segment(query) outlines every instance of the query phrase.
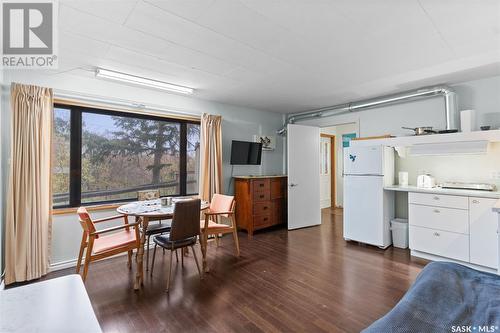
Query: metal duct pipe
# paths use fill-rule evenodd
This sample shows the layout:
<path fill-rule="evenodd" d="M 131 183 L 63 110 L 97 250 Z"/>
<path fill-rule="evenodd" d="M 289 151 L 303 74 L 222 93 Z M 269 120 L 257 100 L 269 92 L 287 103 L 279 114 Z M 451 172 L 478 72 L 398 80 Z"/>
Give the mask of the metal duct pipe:
<path fill-rule="evenodd" d="M 383 96 L 355 102 L 317 109 L 312 110 L 305 112 L 296 114 L 289 117 L 282 128 L 276 132 L 280 135 L 286 134 L 286 127 L 288 123 L 294 123 L 298 121 L 318 117 L 329 117 L 353 112 L 357 112 L 366 109 L 388 105 L 420 99 L 433 97 L 441 95 L 445 98 L 445 113 L 446 129 L 456 129 L 458 117 L 456 98 L 456 93 L 450 88 L 446 86 L 438 86 L 434 87 L 421 88 L 421 89 Z"/>

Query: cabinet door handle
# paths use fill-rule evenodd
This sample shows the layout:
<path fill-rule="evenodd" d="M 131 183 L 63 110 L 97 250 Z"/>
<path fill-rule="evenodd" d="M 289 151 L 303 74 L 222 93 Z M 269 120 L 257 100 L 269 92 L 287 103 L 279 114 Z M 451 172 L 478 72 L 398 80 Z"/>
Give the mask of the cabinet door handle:
<path fill-rule="evenodd" d="M 473 201 L 472 199 L 472 203 L 477 204 L 479 203 L 479 200 L 474 199 Z"/>
<path fill-rule="evenodd" d="M 434 196 L 433 199 L 435 200 L 439 200 L 441 199 L 437 196 Z"/>
<path fill-rule="evenodd" d="M 440 210 L 436 209 L 435 208 L 434 213 L 440 213 Z"/>
<path fill-rule="evenodd" d="M 441 236 L 440 235 L 438 232 L 434 232 L 434 234 L 433 235 L 437 237 Z"/>

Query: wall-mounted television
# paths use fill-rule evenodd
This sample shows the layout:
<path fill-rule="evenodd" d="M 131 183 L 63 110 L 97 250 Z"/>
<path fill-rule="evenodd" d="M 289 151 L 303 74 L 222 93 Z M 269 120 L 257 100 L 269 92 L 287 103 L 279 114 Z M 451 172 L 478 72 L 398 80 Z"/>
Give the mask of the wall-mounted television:
<path fill-rule="evenodd" d="M 231 148 L 231 154 L 230 165 L 261 165 L 262 143 L 251 142 L 243 141 L 239 141 L 233 140 Z"/>

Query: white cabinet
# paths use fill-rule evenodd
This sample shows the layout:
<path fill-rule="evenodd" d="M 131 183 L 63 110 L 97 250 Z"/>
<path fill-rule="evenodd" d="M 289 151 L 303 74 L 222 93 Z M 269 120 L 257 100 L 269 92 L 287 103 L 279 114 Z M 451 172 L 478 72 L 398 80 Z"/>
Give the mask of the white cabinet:
<path fill-rule="evenodd" d="M 416 251 L 426 254 L 468 262 L 485 267 L 498 268 L 499 262 L 500 241 L 497 234 L 499 216 L 491 210 L 499 199 L 446 195 L 426 193 L 409 193 L 409 243 L 412 254 Z"/>
<path fill-rule="evenodd" d="M 497 238 L 498 220 L 498 215 L 491 210 L 498 200 L 494 199 L 470 197 L 469 202 L 470 241 L 470 262 L 476 264 L 497 269 L 498 263 L 498 242 Z"/>

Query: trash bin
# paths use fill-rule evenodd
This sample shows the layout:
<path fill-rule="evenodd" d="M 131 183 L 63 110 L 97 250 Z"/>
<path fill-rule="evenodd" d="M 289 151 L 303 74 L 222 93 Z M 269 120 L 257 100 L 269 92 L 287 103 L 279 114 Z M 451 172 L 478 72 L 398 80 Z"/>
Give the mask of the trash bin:
<path fill-rule="evenodd" d="M 408 220 L 406 219 L 400 218 L 396 218 L 392 220 L 391 221 L 391 226 L 393 245 L 394 247 L 401 248 L 405 249 L 408 248 Z"/>

